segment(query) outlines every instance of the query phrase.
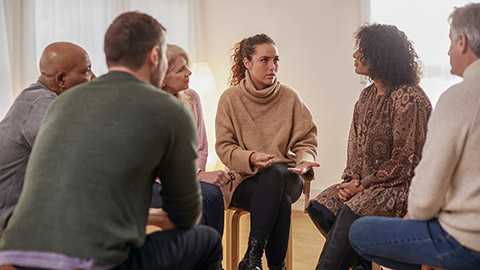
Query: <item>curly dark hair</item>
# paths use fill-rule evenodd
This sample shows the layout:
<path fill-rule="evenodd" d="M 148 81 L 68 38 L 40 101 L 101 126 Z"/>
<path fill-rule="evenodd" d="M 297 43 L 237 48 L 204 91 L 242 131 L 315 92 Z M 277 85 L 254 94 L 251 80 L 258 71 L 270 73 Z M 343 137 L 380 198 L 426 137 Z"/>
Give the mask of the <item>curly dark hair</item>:
<path fill-rule="evenodd" d="M 239 84 L 241 80 L 245 77 L 245 72 L 246 68 L 243 63 L 243 59 L 246 58 L 250 61 L 252 60 L 252 56 L 256 51 L 254 46 L 267 43 L 269 44 L 276 45 L 272 38 L 265 34 L 258 34 L 251 37 L 245 38 L 241 41 L 237 43 L 233 49 L 233 53 L 231 57 L 233 64 L 231 68 L 230 76 L 229 81 L 229 85 L 232 86 Z"/>
<path fill-rule="evenodd" d="M 420 70 L 418 56 L 413 47 L 412 43 L 407 37 L 404 32 L 399 30 L 396 26 L 381 24 L 373 24 L 371 25 L 365 25 L 359 28 L 355 35 L 356 43 L 356 47 L 359 51 L 361 55 L 361 61 L 369 64 L 369 77 L 374 80 L 378 80 L 385 84 L 387 87 L 394 88 L 404 84 L 419 84 L 421 72 Z"/>

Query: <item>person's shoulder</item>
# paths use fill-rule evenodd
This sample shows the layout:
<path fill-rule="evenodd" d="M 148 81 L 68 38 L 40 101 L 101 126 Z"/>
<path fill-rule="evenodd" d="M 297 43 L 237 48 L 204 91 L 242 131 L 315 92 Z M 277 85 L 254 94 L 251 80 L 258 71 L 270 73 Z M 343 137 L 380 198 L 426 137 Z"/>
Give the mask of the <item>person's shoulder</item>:
<path fill-rule="evenodd" d="M 360 93 L 360 95 L 359 99 L 361 99 L 367 96 L 374 94 L 375 88 L 375 87 L 374 83 L 372 83 L 368 85 L 364 88 L 362 90 Z"/>
<path fill-rule="evenodd" d="M 396 93 L 398 93 L 398 95 L 406 94 L 411 95 L 417 95 L 422 96 L 425 94 L 423 90 L 419 85 L 413 84 L 404 84 L 399 86 L 393 91 Z"/>
<path fill-rule="evenodd" d="M 200 97 L 197 91 L 193 90 L 195 89 L 187 88 L 189 89 L 184 90 L 184 92 L 189 98 L 200 99 Z"/>
<path fill-rule="evenodd" d="M 466 86 L 464 81 L 460 82 L 451 86 L 441 94 L 437 102 L 436 109 L 446 109 L 450 108 L 452 109 L 456 109 L 460 106 L 464 110 L 471 109 L 467 104 L 474 101 L 471 95 L 469 90 Z"/>
<path fill-rule="evenodd" d="M 221 93 L 220 98 L 222 100 L 227 100 L 235 96 L 239 95 L 241 90 L 239 85 L 237 84 L 238 85 L 231 86 L 226 89 Z"/>
<path fill-rule="evenodd" d="M 15 101 L 27 101 L 32 105 L 36 104 L 40 102 L 46 103 L 52 102 L 57 96 L 55 93 L 50 90 L 45 86 L 39 82 L 32 84 L 21 92 L 17 97 Z"/>
<path fill-rule="evenodd" d="M 288 85 L 280 83 L 280 88 L 279 90 L 281 95 L 292 96 L 296 98 L 300 98 L 298 91 L 297 91 L 292 87 Z"/>
<path fill-rule="evenodd" d="M 189 103 L 195 107 L 196 105 L 201 103 L 200 94 L 199 96 L 198 92 L 193 89 L 189 88 L 183 91 L 186 96 L 188 97 L 189 101 Z"/>
<path fill-rule="evenodd" d="M 399 102 L 403 103 L 407 103 L 413 101 L 419 102 L 423 102 L 431 107 L 431 103 L 428 97 L 421 87 L 417 84 L 403 84 L 405 85 L 401 85 L 394 90 L 392 94 L 392 98 Z"/>

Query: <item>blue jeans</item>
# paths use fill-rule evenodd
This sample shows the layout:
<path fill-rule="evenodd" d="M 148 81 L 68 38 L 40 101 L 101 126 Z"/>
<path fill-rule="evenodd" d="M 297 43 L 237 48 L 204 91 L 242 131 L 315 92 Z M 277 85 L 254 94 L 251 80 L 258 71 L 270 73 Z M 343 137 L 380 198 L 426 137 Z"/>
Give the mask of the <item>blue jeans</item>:
<path fill-rule="evenodd" d="M 200 223 L 201 224 L 213 227 L 222 237 L 224 228 L 224 204 L 223 195 L 219 187 L 215 185 L 207 183 L 200 182 L 200 186 L 202 194 L 203 208 L 203 214 Z M 159 192 L 161 188 L 161 184 L 154 182 L 153 189 L 151 205 L 152 208 L 162 208 L 163 203 L 161 198 Z"/>
<path fill-rule="evenodd" d="M 424 264 L 436 267 L 448 269 L 480 269 L 480 252 L 475 251 L 463 246 L 459 243 L 441 227 L 436 218 L 428 221 L 406 220 L 398 218 L 378 217 L 365 217 L 357 220 L 351 225 L 349 237 L 352 247 L 362 256 L 368 260 L 374 261 L 381 265 L 391 268 L 398 269 L 420 269 L 420 265 Z"/>
<path fill-rule="evenodd" d="M 203 200 L 203 214 L 200 223 L 214 228 L 221 236 L 223 235 L 224 225 L 224 202 L 223 195 L 219 187 L 215 185 L 203 182 L 200 182 Z"/>

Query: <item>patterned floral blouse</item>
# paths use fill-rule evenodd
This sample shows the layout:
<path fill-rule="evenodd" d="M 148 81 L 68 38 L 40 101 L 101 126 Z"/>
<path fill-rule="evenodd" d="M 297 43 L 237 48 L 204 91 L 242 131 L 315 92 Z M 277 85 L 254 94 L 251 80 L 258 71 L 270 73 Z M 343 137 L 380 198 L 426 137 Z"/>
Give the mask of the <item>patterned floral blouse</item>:
<path fill-rule="evenodd" d="M 383 95 L 377 96 L 377 87 L 373 84 L 363 90 L 355 106 L 348 142 L 347 155 L 347 165 L 341 177 L 347 182 L 353 179 L 360 179 L 365 190 L 357 194 L 344 203 L 339 200 L 337 193 L 336 184 L 324 190 L 313 199 L 326 207 L 335 214 L 345 204 L 359 216 L 368 216 L 372 215 L 401 217 L 406 213 L 409 185 L 414 174 L 414 170 L 421 158 L 422 150 L 426 137 L 427 123 L 432 110 L 431 104 L 427 96 L 419 86 L 403 85 L 392 91 L 388 91 Z"/>
<path fill-rule="evenodd" d="M 381 96 L 377 96 L 377 87 L 373 84 L 363 90 L 355 106 L 348 142 L 347 155 L 347 165 L 341 177 L 346 180 L 360 179 L 365 189 L 371 186 L 394 186 L 404 182 L 409 182 L 413 176 L 415 167 L 419 163 L 426 136 L 428 119 L 431 113 L 432 107 L 428 98 L 421 88 L 417 86 L 402 86 Z"/>

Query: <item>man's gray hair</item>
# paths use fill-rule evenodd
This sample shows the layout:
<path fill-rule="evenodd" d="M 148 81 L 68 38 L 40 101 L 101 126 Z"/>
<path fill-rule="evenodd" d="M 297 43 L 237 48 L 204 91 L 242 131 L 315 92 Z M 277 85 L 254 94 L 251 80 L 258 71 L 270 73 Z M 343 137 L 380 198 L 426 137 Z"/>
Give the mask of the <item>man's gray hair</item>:
<path fill-rule="evenodd" d="M 449 21 L 451 26 L 452 40 L 457 40 L 462 32 L 466 36 L 468 45 L 476 55 L 480 57 L 480 3 L 470 3 L 463 7 L 457 8 L 451 13 L 449 17 Z"/>

